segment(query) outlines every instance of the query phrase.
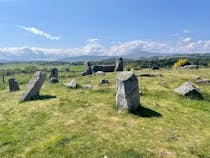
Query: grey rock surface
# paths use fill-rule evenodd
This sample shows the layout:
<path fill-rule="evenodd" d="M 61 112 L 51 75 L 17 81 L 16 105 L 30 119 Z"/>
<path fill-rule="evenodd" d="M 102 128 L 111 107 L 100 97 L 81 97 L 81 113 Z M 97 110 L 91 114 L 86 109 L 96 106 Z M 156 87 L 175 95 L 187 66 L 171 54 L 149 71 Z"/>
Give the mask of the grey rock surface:
<path fill-rule="evenodd" d="M 138 107 L 139 105 L 140 107 L 140 96 L 139 91 L 138 80 L 134 73 L 129 71 L 125 71 L 127 72 L 123 72 L 118 75 L 116 85 L 116 104 L 118 109 L 128 109 L 129 112 L 135 112 Z"/>
<path fill-rule="evenodd" d="M 58 78 L 58 72 L 57 68 L 53 68 L 51 71 L 50 77 L 49 78 L 55 77 L 53 78 Z"/>
<path fill-rule="evenodd" d="M 12 92 L 20 90 L 18 83 L 15 78 L 11 78 L 7 81 L 9 82 L 9 86 L 10 92 Z"/>
<path fill-rule="evenodd" d="M 74 78 L 73 81 L 72 79 L 70 83 L 63 84 L 66 86 L 70 88 L 77 88 L 78 86 L 78 84 L 76 80 Z"/>
<path fill-rule="evenodd" d="M 198 69 L 198 66 L 196 65 L 186 65 L 180 68 L 184 69 Z"/>
<path fill-rule="evenodd" d="M 109 80 L 103 79 L 101 79 L 100 82 L 100 84 L 109 84 Z"/>
<path fill-rule="evenodd" d="M 98 71 L 94 73 L 96 74 L 94 75 L 103 75 L 104 77 L 105 73 L 102 71 Z"/>
<path fill-rule="evenodd" d="M 34 75 L 32 79 L 29 82 L 24 93 L 21 96 L 20 101 L 32 100 L 37 98 L 39 97 L 39 93 L 42 86 L 46 78 L 46 73 L 41 71 L 37 71 Z"/>
<path fill-rule="evenodd" d="M 58 78 L 52 77 L 50 79 L 50 83 L 58 83 L 59 82 Z"/>
<path fill-rule="evenodd" d="M 58 69 L 57 68 L 53 68 L 51 71 L 50 78 L 49 76 L 50 80 L 51 83 L 55 83 L 59 82 L 58 77 Z"/>
<path fill-rule="evenodd" d="M 195 83 L 202 84 L 209 84 L 210 86 L 210 80 L 206 79 L 202 80 L 199 80 Z"/>
<path fill-rule="evenodd" d="M 116 58 L 115 61 L 115 71 L 123 71 L 123 61 L 122 57 L 120 58 Z"/>
<path fill-rule="evenodd" d="M 203 98 L 202 93 L 197 87 L 190 82 L 184 82 L 181 86 L 175 89 L 175 93 L 176 92 L 184 96 L 188 97 L 192 99 L 201 99 Z"/>

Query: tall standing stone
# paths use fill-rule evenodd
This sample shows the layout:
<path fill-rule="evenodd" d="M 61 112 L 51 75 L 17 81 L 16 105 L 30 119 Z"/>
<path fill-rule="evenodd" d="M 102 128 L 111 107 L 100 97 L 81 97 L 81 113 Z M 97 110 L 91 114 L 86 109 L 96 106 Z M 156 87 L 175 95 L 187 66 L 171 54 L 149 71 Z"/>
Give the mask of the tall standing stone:
<path fill-rule="evenodd" d="M 122 57 L 120 58 L 116 58 L 115 63 L 115 71 L 123 71 L 123 61 Z"/>
<path fill-rule="evenodd" d="M 29 82 L 25 91 L 21 96 L 20 101 L 32 100 L 37 98 L 39 97 L 39 93 L 42 86 L 46 78 L 46 73 L 41 71 L 37 71 L 34 75 L 32 79 Z"/>
<path fill-rule="evenodd" d="M 10 92 L 16 91 L 20 90 L 18 83 L 15 79 L 16 78 L 11 78 L 7 81 L 9 82 L 9 86 Z"/>
<path fill-rule="evenodd" d="M 121 72 L 118 76 L 116 84 L 116 104 L 119 110 L 120 109 L 128 109 L 129 112 L 135 112 L 135 111 L 140 105 L 140 97 L 138 84 L 138 80 L 134 73 L 129 71 L 130 72 L 126 71 L 127 72 Z"/>
<path fill-rule="evenodd" d="M 87 68 L 91 66 L 91 63 L 89 61 L 85 61 L 84 64 L 85 67 Z"/>
<path fill-rule="evenodd" d="M 48 78 L 50 78 L 50 82 L 53 83 L 57 83 L 58 81 L 58 72 L 57 68 L 53 68 L 51 71 L 50 77 Z"/>

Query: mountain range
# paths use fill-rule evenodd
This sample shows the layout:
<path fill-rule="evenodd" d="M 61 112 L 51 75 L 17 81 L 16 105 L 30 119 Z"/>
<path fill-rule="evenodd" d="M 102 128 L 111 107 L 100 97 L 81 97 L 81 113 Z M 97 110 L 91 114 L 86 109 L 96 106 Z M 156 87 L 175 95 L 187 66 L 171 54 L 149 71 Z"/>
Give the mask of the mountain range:
<path fill-rule="evenodd" d="M 57 61 L 72 62 L 87 61 L 85 60 L 92 61 L 97 61 L 104 60 L 112 58 L 114 58 L 117 56 L 106 56 L 90 55 L 78 56 L 70 57 L 64 54 L 54 53 L 47 53 L 43 51 L 39 50 L 34 50 L 27 48 L 22 48 L 21 51 L 13 53 L 5 51 L 4 52 L 1 56 L 1 51 L 0 54 L 0 61 L 1 63 L 10 62 L 33 61 Z M 160 53 L 155 53 L 151 52 L 141 51 L 142 52 L 135 53 L 131 53 L 127 55 L 122 55 L 123 58 L 130 58 L 128 59 L 143 57 L 162 56 L 167 56 L 171 54 L 164 53 L 166 54 Z"/>

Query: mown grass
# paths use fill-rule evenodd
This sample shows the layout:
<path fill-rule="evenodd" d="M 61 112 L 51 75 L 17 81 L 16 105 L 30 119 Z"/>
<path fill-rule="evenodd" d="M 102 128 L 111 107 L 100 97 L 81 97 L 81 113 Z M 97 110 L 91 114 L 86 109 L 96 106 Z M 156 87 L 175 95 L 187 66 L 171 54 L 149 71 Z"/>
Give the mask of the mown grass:
<path fill-rule="evenodd" d="M 93 85 L 93 89 L 85 89 L 81 88 L 75 89 L 69 89 L 61 85 L 66 82 L 70 82 L 72 78 L 63 76 L 58 84 L 51 84 L 46 81 L 43 86 L 41 92 L 41 100 L 37 100 L 19 103 L 19 97 L 27 84 L 20 84 L 21 91 L 12 93 L 8 92 L 8 88 L 0 90 L 0 157 L 17 157 L 22 158 L 27 157 L 34 158 L 41 157 L 45 158 L 52 157 L 60 158 L 67 157 L 88 157 L 95 158 L 107 156 L 108 158 L 123 157 L 141 158 L 142 157 L 163 157 L 178 158 L 183 157 L 206 158 L 210 157 L 210 85 L 196 85 L 203 91 L 205 100 L 193 100 L 177 95 L 173 90 L 182 83 L 186 81 L 190 81 L 195 82 L 194 76 L 198 75 L 202 78 L 210 79 L 210 69 L 188 70 L 169 70 L 163 69 L 159 71 L 152 71 L 152 73 L 161 73 L 164 77 L 139 77 L 139 74 L 150 71 L 145 69 L 135 72 L 139 79 L 139 86 L 143 94 L 141 97 L 141 103 L 143 107 L 138 114 L 131 114 L 124 111 L 118 112 L 115 107 L 115 83 L 117 73 L 108 73 L 104 76 L 97 76 L 75 77 L 80 85 L 89 84 Z M 103 78 L 109 79 L 110 84 L 106 85 L 99 85 L 99 81 Z"/>

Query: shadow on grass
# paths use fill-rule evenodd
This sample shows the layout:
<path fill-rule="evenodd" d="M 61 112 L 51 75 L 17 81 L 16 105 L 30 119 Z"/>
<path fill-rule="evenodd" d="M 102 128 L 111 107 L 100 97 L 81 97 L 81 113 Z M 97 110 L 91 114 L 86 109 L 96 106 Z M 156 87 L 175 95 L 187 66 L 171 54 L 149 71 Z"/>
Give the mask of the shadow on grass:
<path fill-rule="evenodd" d="M 46 100 L 56 98 L 56 96 L 46 95 L 42 95 L 38 96 L 39 97 L 32 99 L 35 100 Z"/>
<path fill-rule="evenodd" d="M 163 116 L 159 113 L 150 109 L 143 106 L 139 106 L 135 112 L 131 112 L 135 115 L 137 115 L 141 117 L 151 118 L 154 117 L 159 117 Z"/>
<path fill-rule="evenodd" d="M 209 102 L 210 102 L 210 94 L 205 93 L 204 95 L 203 93 L 203 100 Z"/>

